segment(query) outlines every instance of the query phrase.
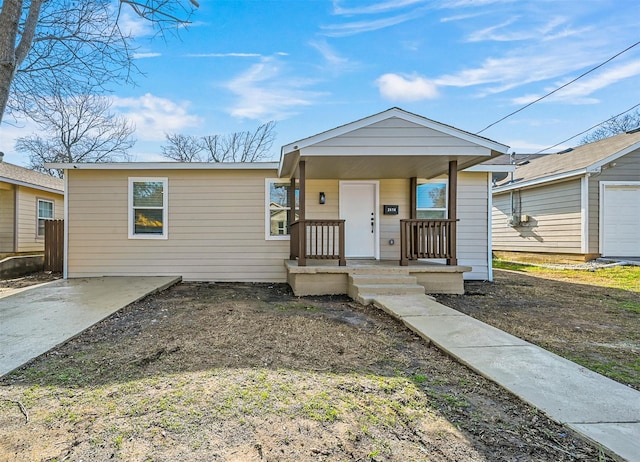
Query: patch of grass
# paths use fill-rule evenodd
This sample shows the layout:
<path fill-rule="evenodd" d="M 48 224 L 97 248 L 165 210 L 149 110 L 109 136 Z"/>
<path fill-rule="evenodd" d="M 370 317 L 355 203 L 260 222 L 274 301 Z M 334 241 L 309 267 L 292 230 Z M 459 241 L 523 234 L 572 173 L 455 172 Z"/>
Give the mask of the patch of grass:
<path fill-rule="evenodd" d="M 640 266 L 620 266 L 590 270 L 568 269 L 556 269 L 530 264 L 510 262 L 499 260 L 494 260 L 493 265 L 495 269 L 502 269 L 521 272 L 542 277 L 559 280 L 563 280 L 574 283 L 590 285 L 613 288 L 636 292 L 640 292 Z"/>
<path fill-rule="evenodd" d="M 606 376 L 621 383 L 628 384 L 637 384 L 640 379 L 640 359 L 628 361 L 613 361 L 599 360 L 579 355 L 565 355 L 569 359 L 591 370 Z"/>
<path fill-rule="evenodd" d="M 339 419 L 339 410 L 331 404 L 331 398 L 325 391 L 313 396 L 307 400 L 303 407 L 304 414 L 310 419 L 322 422 L 333 422 Z"/>
<path fill-rule="evenodd" d="M 629 301 L 626 301 L 619 303 L 618 307 L 623 310 L 638 314 L 640 314 L 640 302 Z"/>

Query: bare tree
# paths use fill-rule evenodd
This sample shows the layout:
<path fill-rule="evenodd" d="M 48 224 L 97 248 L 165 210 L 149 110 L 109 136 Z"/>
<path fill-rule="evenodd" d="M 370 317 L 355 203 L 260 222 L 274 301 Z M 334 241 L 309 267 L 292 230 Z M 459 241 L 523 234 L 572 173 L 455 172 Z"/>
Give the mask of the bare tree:
<path fill-rule="evenodd" d="M 120 29 L 117 22 L 123 6 L 129 6 L 134 13 L 151 22 L 161 31 L 171 26 L 185 24 L 198 3 L 194 0 L 120 0 L 116 3 L 110 0 L 3 0 L 0 5 L 0 123 L 6 111 L 22 112 L 30 110 L 34 100 L 56 88 L 64 88 L 67 94 L 85 92 L 86 88 L 103 87 L 110 83 L 130 81 L 132 73 L 136 71 L 133 61 L 132 41 L 127 32 Z"/>
<path fill-rule="evenodd" d="M 62 172 L 45 168 L 44 164 L 48 162 L 110 162 L 131 160 L 128 151 L 136 143 L 132 136 L 135 130 L 134 125 L 125 119 L 110 112 L 111 102 L 106 97 L 95 95 L 82 95 L 64 96 L 58 93 L 51 97 L 41 100 L 35 111 L 31 114 L 31 118 L 36 121 L 46 136 L 35 134 L 17 139 L 16 151 L 29 154 L 31 167 L 38 171 L 61 177 Z"/>
<path fill-rule="evenodd" d="M 182 162 L 254 162 L 267 159 L 271 156 L 270 150 L 275 139 L 276 121 L 270 121 L 259 126 L 253 131 L 236 132 L 225 135 L 212 135 L 200 137 L 189 136 L 178 134 L 166 135 L 167 145 L 162 147 L 163 156 L 169 159 Z"/>
<path fill-rule="evenodd" d="M 201 154 L 204 149 L 202 139 L 198 137 L 179 134 L 165 134 L 168 145 L 161 147 L 162 155 L 167 158 L 175 161 L 184 162 L 202 162 L 203 161 Z"/>
<path fill-rule="evenodd" d="M 589 143 L 613 136 L 614 135 L 627 132 L 636 128 L 640 127 L 640 110 L 636 110 L 635 112 L 624 114 L 610 119 L 606 122 L 602 124 L 597 128 L 590 132 L 581 139 L 581 144 L 585 144 Z"/>

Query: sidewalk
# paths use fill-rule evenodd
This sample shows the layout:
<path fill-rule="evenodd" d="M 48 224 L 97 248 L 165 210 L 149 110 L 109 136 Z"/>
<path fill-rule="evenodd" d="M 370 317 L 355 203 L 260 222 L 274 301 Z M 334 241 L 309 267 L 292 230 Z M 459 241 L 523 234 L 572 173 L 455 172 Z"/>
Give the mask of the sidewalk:
<path fill-rule="evenodd" d="M 640 461 L 640 392 L 614 381 L 545 350 L 434 301 L 425 295 L 378 295 L 373 304 L 398 319 L 415 332 L 472 369 L 503 387 L 524 401 L 538 408 L 551 418 L 629 462 Z"/>
<path fill-rule="evenodd" d="M 180 281 L 180 277 L 98 277 L 61 280 L 17 290 L 12 294 L 0 298 L 0 377 L 59 344 L 77 335 L 89 327 L 129 304 L 134 302 L 153 292 L 159 291 Z"/>

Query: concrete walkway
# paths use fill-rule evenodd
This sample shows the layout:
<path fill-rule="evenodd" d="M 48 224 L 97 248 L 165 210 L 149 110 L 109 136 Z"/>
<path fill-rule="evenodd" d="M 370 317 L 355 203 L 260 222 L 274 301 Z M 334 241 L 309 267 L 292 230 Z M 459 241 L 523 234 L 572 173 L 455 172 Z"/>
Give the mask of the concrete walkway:
<path fill-rule="evenodd" d="M 61 280 L 40 285 L 0 298 L 0 377 L 59 344 L 77 335 L 86 329 L 129 304 L 141 299 L 151 293 L 162 290 L 180 281 L 180 277 L 102 277 Z"/>
<path fill-rule="evenodd" d="M 547 416 L 628 461 L 640 461 L 640 392 L 614 381 L 536 346 L 436 302 L 426 295 L 377 295 L 374 300 L 375 305 L 401 321 L 415 332 L 475 371 L 500 385 L 515 395 L 544 412 Z"/>

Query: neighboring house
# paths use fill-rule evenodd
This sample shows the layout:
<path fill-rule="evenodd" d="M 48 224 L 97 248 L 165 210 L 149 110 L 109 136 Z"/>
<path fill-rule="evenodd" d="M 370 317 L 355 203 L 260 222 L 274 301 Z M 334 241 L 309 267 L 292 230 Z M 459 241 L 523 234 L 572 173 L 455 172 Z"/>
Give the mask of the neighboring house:
<path fill-rule="evenodd" d="M 64 212 L 64 181 L 29 169 L 4 162 L 0 162 L 0 254 L 12 254 L 42 252 L 44 248 L 44 221 L 51 219 L 62 219 Z"/>
<path fill-rule="evenodd" d="M 433 258 L 442 272 L 464 272 L 467 279 L 491 279 L 490 242 L 491 174 L 497 167 L 483 167 L 476 164 L 506 152 L 507 146 L 395 108 L 281 147 L 280 163 L 136 163 L 52 164 L 48 167 L 65 169 L 66 219 L 65 277 L 116 275 L 180 275 L 186 280 L 221 281 L 292 282 L 293 274 L 304 274 L 318 282 L 312 291 L 293 287 L 296 293 L 335 293 L 335 281 L 342 287 L 354 265 L 385 261 L 399 272 L 401 260 L 412 272 L 426 258 Z"/>
<path fill-rule="evenodd" d="M 640 257 L 640 131 L 635 130 L 554 154 L 518 157 L 515 161 L 516 168 L 512 178 L 508 176 L 497 183 L 493 191 L 493 250 L 500 256 L 505 256 L 554 260 L 561 258 L 587 260 L 599 257 Z M 501 162 L 497 159 L 489 163 Z"/>

